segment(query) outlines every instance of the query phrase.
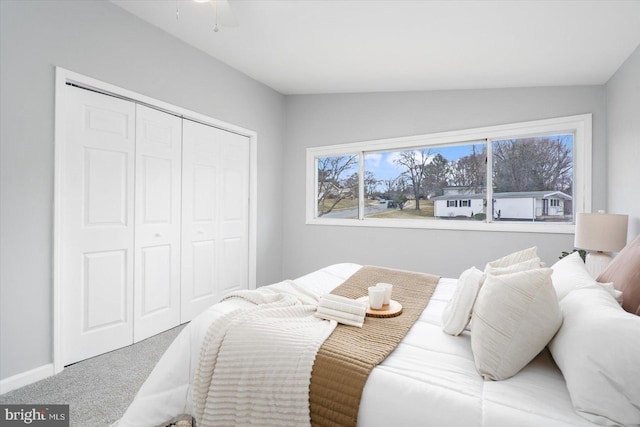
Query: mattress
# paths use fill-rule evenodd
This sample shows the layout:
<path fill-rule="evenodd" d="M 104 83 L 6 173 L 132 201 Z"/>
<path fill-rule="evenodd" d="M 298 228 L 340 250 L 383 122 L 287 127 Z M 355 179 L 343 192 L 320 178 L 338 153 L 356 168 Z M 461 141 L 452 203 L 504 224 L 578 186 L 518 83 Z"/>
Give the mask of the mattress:
<path fill-rule="evenodd" d="M 442 278 L 422 315 L 394 351 L 372 371 L 365 385 L 358 415 L 358 426 L 441 426 L 446 425 L 487 427 L 518 426 L 594 426 L 574 411 L 564 378 L 546 349 L 514 377 L 503 381 L 484 381 L 475 368 L 469 331 L 465 331 L 459 336 L 451 336 L 442 332 L 442 311 L 455 291 L 457 279 Z M 187 325 L 167 350 L 142 387 L 118 426 L 123 427 L 161 425 L 181 414 L 191 414 L 192 385 L 198 362 L 200 345 L 210 323 L 217 317 L 242 307 L 250 307 L 252 303 L 239 299 L 230 299 L 212 306 Z M 298 278 L 296 282 L 319 294 L 330 292 L 361 267 L 357 264 L 344 263 L 330 266 Z"/>

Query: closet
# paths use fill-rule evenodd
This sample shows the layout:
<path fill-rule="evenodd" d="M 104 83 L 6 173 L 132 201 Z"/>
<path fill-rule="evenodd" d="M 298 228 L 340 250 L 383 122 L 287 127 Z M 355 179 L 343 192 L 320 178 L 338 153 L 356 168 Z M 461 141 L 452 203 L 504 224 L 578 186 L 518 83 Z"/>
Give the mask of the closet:
<path fill-rule="evenodd" d="M 226 291 L 249 288 L 249 166 L 250 146 L 248 137 L 197 122 L 132 101 L 66 84 L 60 125 L 64 127 L 55 149 L 60 151 L 56 187 L 60 244 L 56 257 L 60 272 L 62 361 L 65 365 L 131 344 L 188 321 L 215 302 Z"/>

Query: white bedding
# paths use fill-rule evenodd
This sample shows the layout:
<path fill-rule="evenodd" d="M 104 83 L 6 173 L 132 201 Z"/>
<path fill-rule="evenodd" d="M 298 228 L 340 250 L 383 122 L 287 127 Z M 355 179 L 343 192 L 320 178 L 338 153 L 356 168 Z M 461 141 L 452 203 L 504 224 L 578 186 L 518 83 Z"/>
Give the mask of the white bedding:
<path fill-rule="evenodd" d="M 457 279 L 441 279 L 428 305 L 417 322 L 390 356 L 372 371 L 364 389 L 358 417 L 358 426 L 473 426 L 492 427 L 515 426 L 594 426 L 575 413 L 562 375 L 546 350 L 514 377 L 503 381 L 484 382 L 475 368 L 469 332 L 465 331 L 459 336 L 451 336 L 442 332 L 441 317 L 443 309 L 455 290 Z M 214 305 L 191 322 L 168 348 L 118 425 L 122 427 L 159 425 L 180 414 L 191 413 L 192 386 L 198 362 L 200 345 L 210 323 L 219 316 L 241 307 L 251 307 L 251 302 L 233 298 Z M 330 292 L 362 266 L 355 264 L 336 264 L 298 278 L 296 282 L 319 294 Z"/>

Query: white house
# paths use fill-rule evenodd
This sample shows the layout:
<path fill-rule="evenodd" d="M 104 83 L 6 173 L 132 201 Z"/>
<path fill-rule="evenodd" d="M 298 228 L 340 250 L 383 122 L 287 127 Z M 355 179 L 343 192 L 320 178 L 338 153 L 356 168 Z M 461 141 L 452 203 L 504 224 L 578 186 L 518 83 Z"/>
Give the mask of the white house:
<path fill-rule="evenodd" d="M 526 220 L 532 220 L 548 218 L 557 219 L 567 219 L 571 214 L 570 204 L 572 197 L 559 191 L 531 191 L 529 192 L 512 192 L 498 193 L 494 194 L 494 210 L 496 218 L 501 219 Z"/>
<path fill-rule="evenodd" d="M 495 219 L 527 220 L 556 219 L 566 219 L 571 215 L 570 202 L 572 197 L 560 191 L 531 191 L 527 192 L 515 192 L 493 193 Z M 463 192 L 445 191 L 449 194 L 433 198 L 434 204 L 434 216 L 442 218 L 469 217 L 479 213 L 486 213 L 485 199 L 486 195 L 479 193 L 467 194 Z"/>
<path fill-rule="evenodd" d="M 432 198 L 434 202 L 434 217 L 448 217 L 452 218 L 457 217 L 470 217 L 478 213 L 485 213 L 484 198 L 486 197 L 482 194 L 447 194 L 445 195 Z"/>

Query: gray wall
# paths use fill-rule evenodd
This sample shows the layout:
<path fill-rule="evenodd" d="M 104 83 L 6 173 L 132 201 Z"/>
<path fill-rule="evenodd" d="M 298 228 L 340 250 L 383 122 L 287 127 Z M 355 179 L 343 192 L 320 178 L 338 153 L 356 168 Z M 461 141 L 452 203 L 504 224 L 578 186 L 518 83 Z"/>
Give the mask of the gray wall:
<path fill-rule="evenodd" d="M 640 45 L 608 82 L 606 86 L 607 138 L 607 163 L 608 167 L 607 192 L 607 204 L 609 213 L 629 214 L 629 228 L 628 232 L 629 240 L 640 234 Z"/>
<path fill-rule="evenodd" d="M 281 235 L 282 231 L 281 206 L 278 199 L 282 178 L 282 144 L 284 124 L 284 96 L 192 48 L 108 2 L 102 1 L 2 1 L 0 5 L 0 85 L 2 90 L 0 120 L 0 228 L 0 380 L 52 362 L 52 266 L 54 135 L 54 67 L 59 66 L 258 132 L 258 161 L 259 203 L 257 278 L 259 285 L 281 280 L 282 270 Z"/>
<path fill-rule="evenodd" d="M 536 245 L 543 260 L 549 264 L 556 261 L 561 251 L 573 249 L 573 235 L 557 234 L 395 229 L 336 226 L 305 225 L 305 149 L 309 147 L 454 130 L 587 113 L 593 113 L 593 209 L 603 209 L 605 205 L 605 99 L 603 86 L 449 91 L 299 96 L 288 96 L 286 100 L 285 186 L 283 193 L 285 231 L 283 253 L 285 277 L 293 277 L 328 264 L 347 261 L 416 270 L 457 278 L 464 269 L 473 265 L 482 268 L 486 262 L 510 251 Z"/>

